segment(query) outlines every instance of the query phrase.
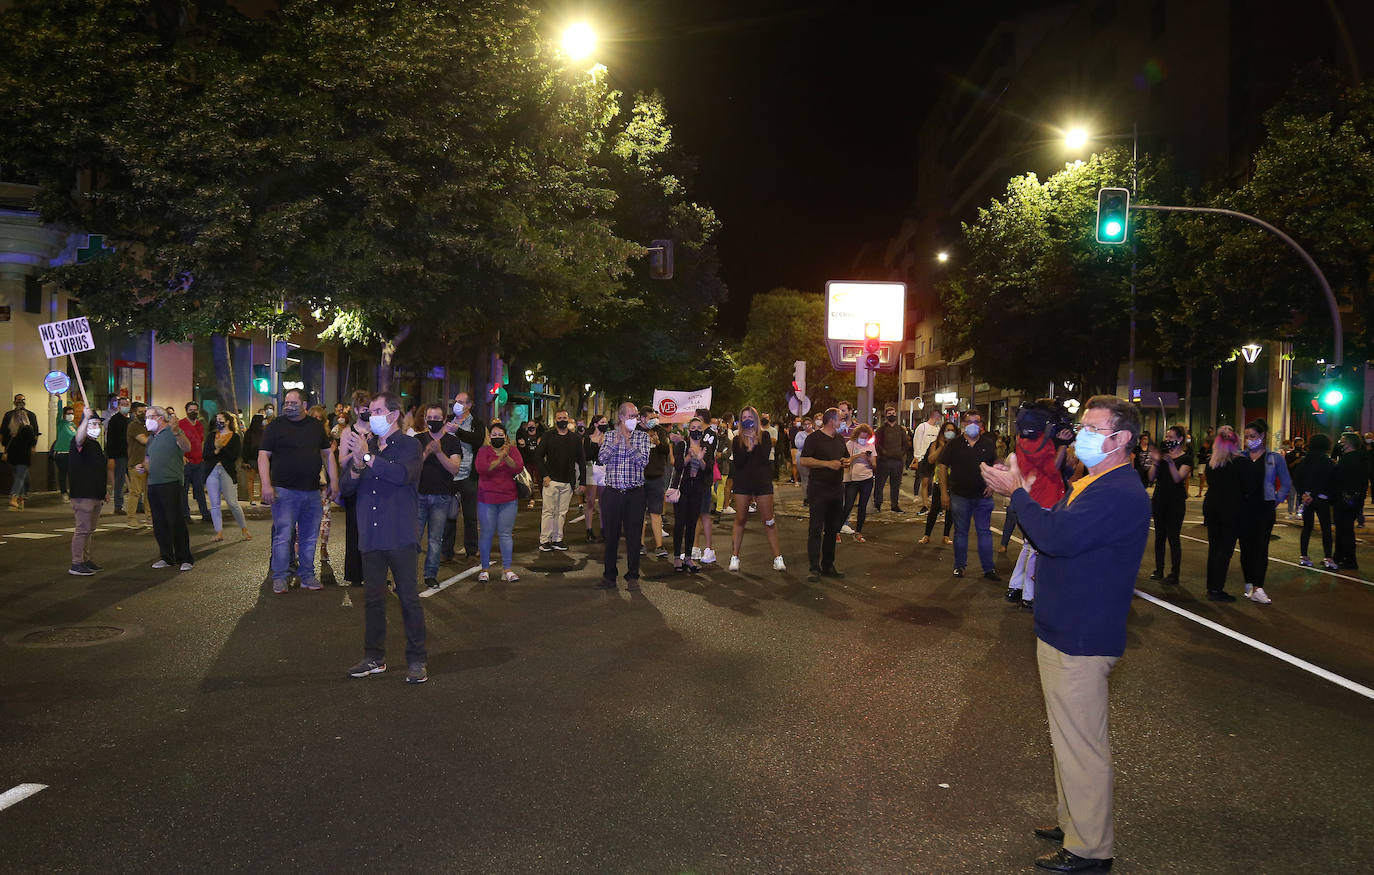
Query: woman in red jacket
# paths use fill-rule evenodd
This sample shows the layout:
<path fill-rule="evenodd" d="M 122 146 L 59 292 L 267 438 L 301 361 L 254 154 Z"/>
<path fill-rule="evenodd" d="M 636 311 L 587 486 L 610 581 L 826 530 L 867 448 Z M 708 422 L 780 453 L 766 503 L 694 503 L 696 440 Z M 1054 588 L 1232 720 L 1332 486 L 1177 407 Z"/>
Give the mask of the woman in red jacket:
<path fill-rule="evenodd" d="M 513 583 L 519 578 L 511 569 L 513 546 L 513 531 L 518 505 L 518 490 L 514 479 L 522 471 L 524 462 L 518 449 L 509 439 L 505 427 L 499 422 L 492 422 L 485 443 L 477 452 L 474 463 L 478 474 L 479 556 L 481 566 L 478 581 L 488 581 L 492 535 L 498 536 L 503 566 L 502 580 Z"/>

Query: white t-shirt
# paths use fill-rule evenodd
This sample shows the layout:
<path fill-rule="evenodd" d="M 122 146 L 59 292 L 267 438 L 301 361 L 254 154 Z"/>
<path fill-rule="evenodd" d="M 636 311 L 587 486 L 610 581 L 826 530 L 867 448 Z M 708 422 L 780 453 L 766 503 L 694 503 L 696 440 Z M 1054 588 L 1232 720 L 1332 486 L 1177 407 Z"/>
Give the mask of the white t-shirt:
<path fill-rule="evenodd" d="M 914 457 L 917 461 L 924 459 L 927 449 L 937 438 L 942 427 L 941 423 L 933 424 L 926 420 L 916 427 L 913 440 L 914 450 Z"/>
<path fill-rule="evenodd" d="M 778 430 L 777 426 L 771 424 L 763 430 L 769 434 L 770 438 L 770 448 L 769 459 L 771 462 L 774 458 L 774 453 L 778 443 Z"/>

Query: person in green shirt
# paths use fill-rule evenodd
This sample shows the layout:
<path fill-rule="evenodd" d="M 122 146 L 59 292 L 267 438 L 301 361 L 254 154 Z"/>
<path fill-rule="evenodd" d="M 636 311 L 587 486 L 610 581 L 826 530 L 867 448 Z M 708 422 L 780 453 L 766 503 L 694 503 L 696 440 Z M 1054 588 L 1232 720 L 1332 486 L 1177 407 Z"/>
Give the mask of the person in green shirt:
<path fill-rule="evenodd" d="M 62 408 L 62 414 L 57 424 L 56 438 L 52 449 L 57 470 L 57 479 L 62 502 L 70 502 L 68 483 L 69 459 L 68 455 L 75 432 L 75 418 L 73 406 L 67 405 Z"/>
<path fill-rule="evenodd" d="M 147 496 L 152 518 L 154 534 L 159 546 L 160 559 L 151 566 L 155 568 L 179 567 L 183 571 L 191 570 L 193 563 L 186 520 L 181 513 L 178 487 L 183 490 L 184 454 L 190 447 L 190 440 L 181 429 L 175 415 L 160 407 L 148 406 L 144 425 L 149 435 L 145 460 L 136 467 L 137 473 L 147 473 Z"/>

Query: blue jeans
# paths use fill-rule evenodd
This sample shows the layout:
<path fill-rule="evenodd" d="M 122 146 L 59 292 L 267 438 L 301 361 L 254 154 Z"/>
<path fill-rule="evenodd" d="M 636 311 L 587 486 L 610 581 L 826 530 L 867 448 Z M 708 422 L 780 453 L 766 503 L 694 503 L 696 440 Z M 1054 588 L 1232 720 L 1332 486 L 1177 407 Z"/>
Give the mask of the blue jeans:
<path fill-rule="evenodd" d="M 12 464 L 13 474 L 11 493 L 11 497 L 19 497 L 27 495 L 30 487 L 29 478 L 29 465 Z"/>
<path fill-rule="evenodd" d="M 965 568 L 967 561 L 969 528 L 971 519 L 976 528 L 979 559 L 985 573 L 996 570 L 990 522 L 994 503 L 991 497 L 969 498 L 951 495 L 951 504 L 954 523 L 954 567 Z"/>
<path fill-rule="evenodd" d="M 441 547 L 446 528 L 449 506 L 453 496 L 449 494 L 419 494 L 418 499 L 418 536 L 423 539 L 419 542 L 425 545 L 424 578 L 436 578 L 439 569 L 441 557 Z"/>
<path fill-rule="evenodd" d="M 190 509 L 186 491 L 186 486 L 190 487 L 198 506 L 203 521 L 211 519 L 206 499 L 205 490 L 206 470 L 204 462 L 198 463 L 187 462 L 184 466 L 183 472 L 183 488 L 181 494 L 182 515 L 190 519 Z"/>
<path fill-rule="evenodd" d="M 318 490 L 297 490 L 277 487 L 272 505 L 272 541 L 271 572 L 272 580 L 285 582 L 290 576 L 289 570 L 293 532 L 295 531 L 299 558 L 298 571 L 302 583 L 316 581 L 315 556 L 322 516 L 322 506 Z"/>
<path fill-rule="evenodd" d="M 503 569 L 510 570 L 513 550 L 513 531 L 517 510 L 517 500 L 498 504 L 478 503 L 479 541 L 479 558 L 482 569 L 489 569 L 492 535 L 498 535 Z"/>

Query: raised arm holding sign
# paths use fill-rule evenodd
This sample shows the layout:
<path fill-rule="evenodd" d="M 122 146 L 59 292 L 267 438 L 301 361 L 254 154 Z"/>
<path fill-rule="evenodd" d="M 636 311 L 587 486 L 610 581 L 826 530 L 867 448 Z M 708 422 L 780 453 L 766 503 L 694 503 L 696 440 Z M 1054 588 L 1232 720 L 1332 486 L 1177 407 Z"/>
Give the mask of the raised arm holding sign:
<path fill-rule="evenodd" d="M 77 317 L 71 319 L 39 325 L 39 331 L 45 357 L 50 359 L 59 358 L 66 355 L 70 360 L 84 404 L 89 408 L 89 403 L 77 363 L 74 356 L 76 352 L 90 351 L 95 348 L 90 325 L 87 317 Z"/>

